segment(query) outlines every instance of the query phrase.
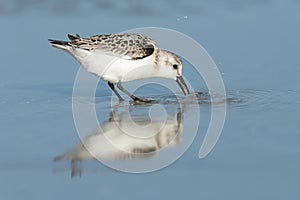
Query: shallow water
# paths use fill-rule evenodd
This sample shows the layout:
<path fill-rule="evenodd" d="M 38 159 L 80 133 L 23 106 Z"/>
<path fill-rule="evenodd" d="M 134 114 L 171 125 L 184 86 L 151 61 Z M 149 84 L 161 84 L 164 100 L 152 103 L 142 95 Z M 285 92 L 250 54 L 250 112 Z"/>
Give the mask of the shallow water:
<path fill-rule="evenodd" d="M 207 3 L 171 1 L 163 1 L 159 4 L 151 4 L 147 1 L 123 3 L 111 1 L 76 2 L 46 1 L 2 1 L 0 5 L 1 43 L 2 47 L 1 54 L 0 81 L 0 129 L 1 133 L 0 148 L 0 199 L 53 199 L 57 198 L 80 199 L 86 198 L 123 199 L 183 198 L 214 199 L 299 199 L 300 151 L 300 138 L 298 129 L 300 105 L 299 68 L 300 62 L 298 58 L 300 41 L 299 11 L 300 5 L 298 1 L 228 1 L 220 3 L 213 1 Z M 185 63 L 184 73 L 196 92 L 204 92 L 195 98 L 177 93 L 178 101 L 172 93 L 160 88 L 146 87 L 136 92 L 141 96 L 159 100 L 170 119 L 175 114 L 180 103 L 184 103 L 182 143 L 154 156 L 165 156 L 186 144 L 193 135 L 190 127 L 193 123 L 195 110 L 200 109 L 200 122 L 196 138 L 190 147 L 178 160 L 168 167 L 155 172 L 143 174 L 127 174 L 109 168 L 95 160 L 87 160 L 75 165 L 76 176 L 71 179 L 72 167 L 69 161 L 53 162 L 54 157 L 62 154 L 80 141 L 73 119 L 72 108 L 72 96 L 73 84 L 79 65 L 72 57 L 51 47 L 48 43 L 47 38 L 65 38 L 66 33 L 78 33 L 85 36 L 102 33 L 112 33 L 145 26 L 155 26 L 171 28 L 187 34 L 203 45 L 215 61 L 221 71 L 227 92 L 226 102 L 227 108 L 226 120 L 220 139 L 209 155 L 203 159 L 198 159 L 198 153 L 206 132 L 211 115 L 211 103 L 207 89 L 201 77 L 194 76 L 194 72 L 189 64 Z M 82 105 L 95 105 L 97 118 L 100 124 L 109 121 L 111 109 L 111 92 L 105 83 L 99 82 L 94 101 L 82 98 Z M 126 100 L 119 108 L 122 112 L 128 108 L 137 121 L 146 123 L 150 118 L 149 109 L 153 105 L 130 105 L 130 99 Z M 96 129 L 97 125 L 86 122 L 85 134 L 89 135 Z M 159 107 L 154 107 L 152 118 L 158 118 L 155 114 Z M 122 159 L 117 162 L 129 164 L 130 160 Z M 225 102 L 212 102 L 217 105 Z"/>

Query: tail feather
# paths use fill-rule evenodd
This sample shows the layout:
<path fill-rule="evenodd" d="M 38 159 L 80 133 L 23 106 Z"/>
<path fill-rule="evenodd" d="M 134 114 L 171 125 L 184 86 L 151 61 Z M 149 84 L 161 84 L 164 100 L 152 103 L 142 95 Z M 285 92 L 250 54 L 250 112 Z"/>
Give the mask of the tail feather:
<path fill-rule="evenodd" d="M 70 41 L 65 41 L 52 39 L 48 39 L 49 41 L 52 45 L 54 47 L 61 49 L 66 50 L 68 51 L 72 45 L 72 42 L 81 38 L 78 34 L 74 35 L 69 34 L 67 35 Z"/>
<path fill-rule="evenodd" d="M 52 46 L 66 51 L 70 51 L 69 50 L 71 46 L 71 45 L 69 41 L 65 41 L 50 39 L 48 39 L 49 41 L 52 45 Z"/>
<path fill-rule="evenodd" d="M 69 42 L 67 41 L 56 40 L 52 39 L 48 39 L 51 44 L 56 45 L 69 45 Z"/>

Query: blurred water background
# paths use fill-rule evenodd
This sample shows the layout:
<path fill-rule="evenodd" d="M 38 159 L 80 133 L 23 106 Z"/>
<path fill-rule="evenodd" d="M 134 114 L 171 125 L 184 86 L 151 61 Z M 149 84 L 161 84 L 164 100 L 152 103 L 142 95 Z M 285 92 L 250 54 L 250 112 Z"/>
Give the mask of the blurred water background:
<path fill-rule="evenodd" d="M 84 199 L 88 198 L 117 199 L 152 199 L 157 198 L 180 199 L 300 199 L 300 171 L 300 134 L 299 130 L 300 92 L 299 76 L 300 72 L 299 48 L 300 44 L 300 0 L 233 0 L 201 2 L 196 0 L 186 1 L 172 0 L 152 1 L 141 0 L 121 1 L 97 0 L 88 1 L 74 0 L 53 1 L 39 0 L 0 0 L 1 51 L 0 82 L 0 199 Z M 51 47 L 48 43 L 47 38 L 65 39 L 67 33 L 79 34 L 85 36 L 106 33 L 116 33 L 134 28 L 150 26 L 170 28 L 186 34 L 198 41 L 210 54 L 221 71 L 228 95 L 227 116 L 222 135 L 214 150 L 204 160 L 199 160 L 197 156 L 210 116 L 210 104 L 201 104 L 201 123 L 196 139 L 188 151 L 174 164 L 162 170 L 152 173 L 135 175 L 118 172 L 108 168 L 95 161 L 83 162 L 83 175 L 79 178 L 70 178 L 70 163 L 53 163 L 52 159 L 77 143 L 79 140 L 72 117 L 72 92 L 73 84 L 79 65 L 72 57 Z M 112 92 L 103 82 L 98 86 L 97 95 L 98 117 L 100 122 L 106 121 L 109 117 L 108 97 Z M 184 72 L 196 86 L 196 90 L 207 91 L 202 80 L 194 79 L 187 63 Z M 143 89 L 140 94 L 147 94 L 147 88 Z M 189 127 L 184 127 L 184 131 L 188 133 Z"/>

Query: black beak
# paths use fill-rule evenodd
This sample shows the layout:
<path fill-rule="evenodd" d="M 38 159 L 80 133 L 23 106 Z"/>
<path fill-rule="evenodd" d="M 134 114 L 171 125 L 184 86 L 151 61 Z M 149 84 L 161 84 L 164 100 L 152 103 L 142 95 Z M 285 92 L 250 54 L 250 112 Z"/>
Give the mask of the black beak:
<path fill-rule="evenodd" d="M 176 82 L 178 83 L 180 87 L 184 94 L 185 95 L 190 94 L 189 90 L 182 76 L 177 76 Z"/>

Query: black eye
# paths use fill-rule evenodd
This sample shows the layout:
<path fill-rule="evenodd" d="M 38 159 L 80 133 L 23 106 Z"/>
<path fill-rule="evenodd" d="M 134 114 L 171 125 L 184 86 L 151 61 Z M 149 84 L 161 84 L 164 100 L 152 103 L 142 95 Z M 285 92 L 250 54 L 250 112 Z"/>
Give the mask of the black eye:
<path fill-rule="evenodd" d="M 178 65 L 177 64 L 173 64 L 173 68 L 176 69 L 178 69 Z"/>

